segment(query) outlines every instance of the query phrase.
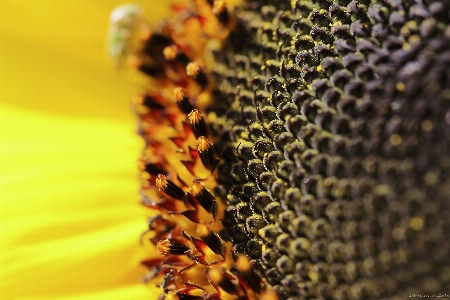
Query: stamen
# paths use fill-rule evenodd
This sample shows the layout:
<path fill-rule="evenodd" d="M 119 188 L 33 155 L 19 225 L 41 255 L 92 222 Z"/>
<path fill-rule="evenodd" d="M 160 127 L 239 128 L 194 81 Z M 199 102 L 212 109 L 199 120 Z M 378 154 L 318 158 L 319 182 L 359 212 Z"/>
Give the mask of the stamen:
<path fill-rule="evenodd" d="M 176 45 L 170 45 L 172 46 L 168 46 L 163 49 L 163 53 L 166 60 L 171 61 L 175 59 L 177 55 L 178 49 Z"/>
<path fill-rule="evenodd" d="M 158 174 L 156 181 L 156 187 L 164 192 L 169 196 L 178 200 L 184 200 L 185 196 L 185 192 L 166 176 L 162 174 Z"/>
<path fill-rule="evenodd" d="M 156 246 L 157 250 L 163 255 L 167 255 L 171 254 L 176 255 L 183 255 L 191 248 L 181 243 L 168 240 L 170 239 L 165 239 L 160 241 L 159 241 Z"/>
<path fill-rule="evenodd" d="M 189 101 L 188 97 L 186 95 L 186 91 L 184 88 L 178 87 L 173 90 L 172 98 L 177 104 L 180 109 L 183 113 L 188 114 L 193 110 L 193 108 Z"/>
<path fill-rule="evenodd" d="M 211 194 L 209 190 L 204 187 L 200 182 L 196 181 L 195 180 L 194 184 L 191 189 L 193 194 L 201 206 L 208 212 L 213 214 L 214 219 L 215 219 L 217 212 L 217 203 L 213 195 Z"/>
<path fill-rule="evenodd" d="M 174 61 L 184 64 L 182 65 L 187 65 L 190 61 L 188 57 L 183 53 L 177 45 L 172 45 L 165 47 L 163 50 L 163 54 L 166 60 L 169 61 Z"/>
<path fill-rule="evenodd" d="M 206 136 L 206 125 L 204 121 L 204 119 L 201 113 L 196 109 L 193 109 L 188 115 L 188 120 L 190 124 L 194 134 L 197 139 L 201 136 Z"/>
<path fill-rule="evenodd" d="M 196 144 L 199 155 L 202 162 L 205 167 L 209 170 L 211 170 L 214 166 L 215 168 L 213 153 L 212 144 L 206 137 L 202 136 L 200 136 L 197 140 Z"/>
<path fill-rule="evenodd" d="M 217 234 L 206 226 L 207 225 L 199 224 L 197 230 L 202 240 L 214 253 L 222 256 L 223 258 L 225 255 L 226 247 L 219 235 Z"/>
<path fill-rule="evenodd" d="M 204 71 L 197 62 L 190 62 L 186 67 L 186 74 L 191 77 L 195 79 L 196 82 L 203 88 L 205 88 L 208 83 L 208 81 L 206 75 Z"/>

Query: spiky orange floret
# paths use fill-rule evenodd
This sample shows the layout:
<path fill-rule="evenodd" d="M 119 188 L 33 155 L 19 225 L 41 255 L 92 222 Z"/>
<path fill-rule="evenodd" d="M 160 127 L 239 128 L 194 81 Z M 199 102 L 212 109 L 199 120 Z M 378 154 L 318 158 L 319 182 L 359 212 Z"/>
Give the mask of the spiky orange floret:
<path fill-rule="evenodd" d="M 212 149 L 212 144 L 206 137 L 202 136 L 198 138 L 196 144 L 198 150 L 202 152 L 205 152 Z"/>
<path fill-rule="evenodd" d="M 144 205 L 158 211 L 158 215 L 149 219 L 149 230 L 143 234 L 142 240 L 151 249 L 155 246 L 162 256 L 156 259 L 149 259 L 142 263 L 150 269 L 145 282 L 159 282 L 166 296 L 175 299 L 233 299 L 244 296 L 248 299 L 255 299 L 264 286 L 260 278 L 249 275 L 248 271 L 234 267 L 230 244 L 223 241 L 219 233 L 223 228 L 222 222 L 217 220 L 223 217 L 224 206 L 223 201 L 216 201 L 216 196 L 212 191 L 217 185 L 215 170 L 219 161 L 214 155 L 212 138 L 208 134 L 205 111 L 213 102 L 213 86 L 209 72 L 209 43 L 219 45 L 226 39 L 234 23 L 230 18 L 224 1 L 211 1 L 195 0 L 195 7 L 177 8 L 178 17 L 162 25 L 159 29 L 147 33 L 143 39 L 141 52 L 136 55 L 135 67 L 152 78 L 150 90 L 144 94 L 136 96 L 133 102 L 140 119 L 140 132 L 147 144 L 138 163 L 139 169 L 142 173 Z"/>

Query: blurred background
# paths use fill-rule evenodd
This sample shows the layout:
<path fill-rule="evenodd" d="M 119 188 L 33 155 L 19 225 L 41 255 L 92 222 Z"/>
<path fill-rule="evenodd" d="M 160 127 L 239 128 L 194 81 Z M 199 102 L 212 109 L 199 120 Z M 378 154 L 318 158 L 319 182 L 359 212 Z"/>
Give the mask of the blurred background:
<path fill-rule="evenodd" d="M 0 299 L 150 299 L 157 294 L 148 294 L 148 288 L 139 283 L 144 271 L 138 265 L 142 254 L 138 244 L 140 233 L 145 230 L 146 212 L 139 207 L 139 184 L 135 167 L 142 145 L 135 132 L 136 122 L 129 105 L 132 94 L 145 90 L 145 80 L 132 70 L 117 71 L 107 54 L 105 45 L 109 14 L 122 1 L 108 0 L 0 0 L 0 124 L 1 150 L 0 173 Z M 169 14 L 169 1 L 133 1 L 141 6 L 151 24 Z"/>

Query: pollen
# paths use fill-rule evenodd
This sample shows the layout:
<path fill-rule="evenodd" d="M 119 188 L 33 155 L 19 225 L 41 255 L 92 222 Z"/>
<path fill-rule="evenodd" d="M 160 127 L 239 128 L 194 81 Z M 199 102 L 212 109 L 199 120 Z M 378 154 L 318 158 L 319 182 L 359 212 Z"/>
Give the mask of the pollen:
<path fill-rule="evenodd" d="M 186 89 L 181 87 L 175 87 L 172 93 L 172 100 L 177 103 L 178 106 L 181 111 L 185 114 L 189 114 L 192 110 L 193 108 L 188 97 L 187 98 Z"/>
<path fill-rule="evenodd" d="M 187 75 L 195 78 L 196 77 L 200 74 L 201 70 L 201 68 L 199 64 L 195 62 L 192 62 L 187 65 L 186 70 Z"/>
<path fill-rule="evenodd" d="M 159 251 L 164 255 L 168 255 L 170 252 L 170 245 L 171 245 L 170 241 L 166 239 L 167 240 L 162 240 L 157 243 L 157 247 L 158 251 Z"/>
<path fill-rule="evenodd" d="M 422 229 L 424 225 L 424 222 L 422 218 L 420 217 L 413 217 L 410 221 L 410 226 L 413 230 L 418 231 Z"/>
<path fill-rule="evenodd" d="M 198 124 L 202 118 L 202 114 L 197 110 L 195 109 L 189 113 L 188 116 L 189 123 L 192 125 L 193 124 Z"/>
<path fill-rule="evenodd" d="M 180 102 L 181 101 L 186 97 L 186 93 L 184 88 L 178 87 L 176 87 L 173 91 L 172 99 L 176 102 Z"/>
<path fill-rule="evenodd" d="M 177 55 L 178 50 L 176 46 L 174 45 L 170 45 L 172 46 L 165 47 L 163 50 L 163 54 L 166 60 L 170 61 L 175 59 Z"/>
<path fill-rule="evenodd" d="M 401 136 L 397 134 L 393 134 L 390 138 L 389 140 L 390 142 L 393 146 L 397 146 L 401 144 L 402 140 Z"/>
<path fill-rule="evenodd" d="M 196 144 L 198 150 L 202 152 L 206 152 L 211 150 L 212 148 L 212 144 L 206 137 L 202 136 L 198 138 Z"/>
<path fill-rule="evenodd" d="M 197 109 L 193 109 L 188 115 L 187 118 L 191 126 L 193 132 L 196 138 L 198 138 L 207 134 L 206 124 L 205 123 L 202 115 Z"/>
<path fill-rule="evenodd" d="M 404 91 L 406 87 L 404 83 L 400 81 L 401 82 L 397 82 L 396 87 L 397 91 L 402 92 Z"/>
<path fill-rule="evenodd" d="M 424 120 L 421 124 L 421 126 L 422 130 L 427 131 L 428 131 L 432 130 L 433 126 L 433 123 L 429 120 Z"/>
<path fill-rule="evenodd" d="M 185 245 L 178 242 L 174 242 L 167 239 L 163 239 L 165 240 L 160 240 L 156 245 L 156 247 L 161 254 L 163 255 L 167 255 L 171 254 L 180 255 L 186 254 L 187 251 L 188 253 L 189 247 Z"/>
<path fill-rule="evenodd" d="M 156 186 L 159 190 L 163 190 L 169 185 L 168 180 L 166 176 L 162 174 L 159 174 L 156 180 Z"/>

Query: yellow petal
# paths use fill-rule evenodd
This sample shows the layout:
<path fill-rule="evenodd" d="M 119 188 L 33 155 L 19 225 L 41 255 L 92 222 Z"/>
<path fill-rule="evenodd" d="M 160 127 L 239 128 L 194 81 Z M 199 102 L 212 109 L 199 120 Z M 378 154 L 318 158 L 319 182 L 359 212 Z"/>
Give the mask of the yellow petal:
<path fill-rule="evenodd" d="M 53 297 L 21 297 L 16 300 L 75 300 L 79 299 L 88 300 L 98 300 L 123 299 L 127 299 L 146 300 L 151 299 L 149 295 L 157 295 L 161 292 L 155 289 L 150 291 L 143 285 L 134 284 L 136 285 L 132 285 L 124 287 L 110 289 L 98 292 L 81 293 L 78 295 L 68 295 Z"/>
<path fill-rule="evenodd" d="M 145 271 L 140 266 L 139 233 L 145 230 L 146 211 L 139 208 L 139 184 L 134 166 L 142 144 L 135 132 L 135 121 L 128 104 L 132 94 L 143 89 L 143 81 L 131 72 L 117 74 L 104 49 L 109 12 L 122 1 L 13 1 L 5 0 L 1 2 L 0 35 L 0 123 L 1 150 L 0 181 L 0 299 L 146 299 L 160 293 L 148 290 L 156 288 L 138 284 Z M 155 7 L 158 14 L 168 7 L 165 3 Z M 136 1 L 146 9 L 152 4 L 147 1 Z"/>
<path fill-rule="evenodd" d="M 137 283 L 144 270 L 139 268 L 138 233 L 144 229 L 145 213 L 140 210 L 136 193 L 138 189 L 133 168 L 136 150 L 140 144 L 129 124 L 112 121 L 64 117 L 17 109 L 3 104 L 1 108 L 2 148 L 1 175 L 1 270 L 2 299 L 14 299 L 20 296 L 40 295 L 45 296 L 58 296 L 90 291 L 99 291 Z"/>
<path fill-rule="evenodd" d="M 57 113 L 119 119 L 130 116 L 124 113 L 126 95 L 143 87 L 142 82 L 136 81 L 132 71 L 118 75 L 114 70 L 105 48 L 109 16 L 113 8 L 124 1 L 112 1 L 38 0 L 2 0 L 0 24 L 1 61 L 0 78 L 2 87 L 0 90 L 2 102 L 13 104 L 36 110 L 44 110 Z M 149 20 L 155 22 L 169 13 L 169 2 L 162 1 L 157 6 L 150 1 L 139 0 L 134 2 L 142 6 L 147 15 L 156 16 Z"/>

